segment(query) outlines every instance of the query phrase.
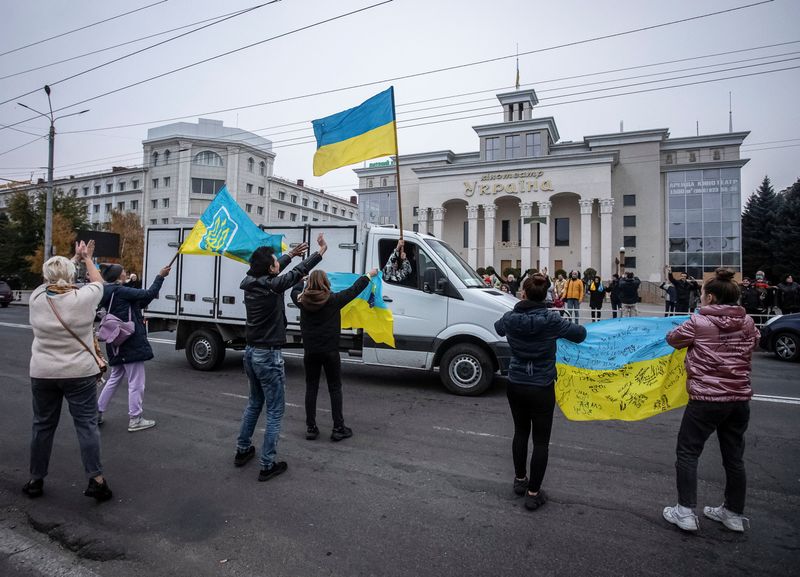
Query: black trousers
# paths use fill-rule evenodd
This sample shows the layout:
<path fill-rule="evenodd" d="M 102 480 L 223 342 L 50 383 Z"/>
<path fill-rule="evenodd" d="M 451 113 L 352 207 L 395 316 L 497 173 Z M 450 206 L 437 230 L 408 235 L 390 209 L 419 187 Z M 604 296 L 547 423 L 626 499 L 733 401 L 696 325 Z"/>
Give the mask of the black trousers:
<path fill-rule="evenodd" d="M 596 322 L 600 320 L 601 318 L 601 308 L 603 307 L 592 307 L 590 304 L 591 314 L 591 320 L 592 322 Z"/>
<path fill-rule="evenodd" d="M 334 427 L 336 428 L 344 426 L 341 374 L 341 360 L 338 351 L 321 352 L 317 353 L 306 351 L 304 357 L 304 364 L 306 376 L 306 392 L 305 396 L 306 422 L 308 427 L 316 425 L 316 404 L 322 368 L 324 369 L 331 401 L 331 407 Z"/>
<path fill-rule="evenodd" d="M 546 386 L 522 385 L 509 382 L 507 386 L 507 395 L 514 423 L 515 430 L 512 445 L 512 452 L 516 479 L 526 477 L 528 438 L 532 436 L 533 442 L 533 449 L 530 461 L 530 472 L 528 488 L 529 492 L 536 492 L 540 490 L 547 466 L 549 453 L 549 447 L 555 402 L 554 384 Z"/>
<path fill-rule="evenodd" d="M 690 400 L 685 410 L 679 431 L 676 451 L 677 457 L 676 464 L 678 499 L 680 505 L 693 508 L 697 505 L 697 466 L 699 457 L 709 436 L 716 430 L 726 476 L 725 499 L 725 507 L 735 513 L 742 514 L 744 510 L 746 489 L 746 474 L 743 459 L 745 444 L 744 434 L 748 426 L 750 410 L 748 401 L 730 402 L 707 402 Z"/>
<path fill-rule="evenodd" d="M 611 301 L 612 314 L 612 318 L 617 318 L 618 314 L 618 310 L 620 309 L 621 305 L 621 303 L 616 303 L 618 302 Z"/>
<path fill-rule="evenodd" d="M 676 310 L 676 302 L 672 301 L 665 301 L 665 316 L 670 316 L 675 314 Z"/>
<path fill-rule="evenodd" d="M 677 314 L 688 314 L 689 310 L 690 303 L 687 301 L 677 301 L 675 307 L 674 312 Z"/>

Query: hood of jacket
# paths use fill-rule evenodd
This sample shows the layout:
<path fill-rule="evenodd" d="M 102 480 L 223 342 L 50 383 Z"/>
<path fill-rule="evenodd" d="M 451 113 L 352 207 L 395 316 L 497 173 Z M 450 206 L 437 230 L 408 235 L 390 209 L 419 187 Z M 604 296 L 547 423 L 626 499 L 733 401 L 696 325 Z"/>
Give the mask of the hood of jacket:
<path fill-rule="evenodd" d="M 746 313 L 744 308 L 736 305 L 709 305 L 700 307 L 700 314 L 705 316 L 714 325 L 722 332 L 730 332 L 740 330 L 744 327 L 746 318 Z"/>
<path fill-rule="evenodd" d="M 298 303 L 306 310 L 312 312 L 320 310 L 328 301 L 331 295 L 331 291 L 321 290 L 312 290 L 305 288 L 298 297 Z"/>

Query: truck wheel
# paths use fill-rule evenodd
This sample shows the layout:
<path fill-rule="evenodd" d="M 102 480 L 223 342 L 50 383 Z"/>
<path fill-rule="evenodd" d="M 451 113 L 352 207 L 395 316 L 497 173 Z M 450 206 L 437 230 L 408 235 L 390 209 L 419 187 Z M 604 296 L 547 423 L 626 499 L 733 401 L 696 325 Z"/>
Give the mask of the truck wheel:
<path fill-rule="evenodd" d="M 202 371 L 209 371 L 219 366 L 224 360 L 226 350 L 221 338 L 216 331 L 205 329 L 199 329 L 192 333 L 186 343 L 185 351 L 187 359 L 193 368 Z"/>
<path fill-rule="evenodd" d="M 480 395 L 488 389 L 492 382 L 494 374 L 494 369 L 489 355 L 479 346 L 471 344 L 457 344 L 446 351 L 442 357 L 439 369 L 440 379 L 447 390 L 457 395 L 470 396 Z"/>

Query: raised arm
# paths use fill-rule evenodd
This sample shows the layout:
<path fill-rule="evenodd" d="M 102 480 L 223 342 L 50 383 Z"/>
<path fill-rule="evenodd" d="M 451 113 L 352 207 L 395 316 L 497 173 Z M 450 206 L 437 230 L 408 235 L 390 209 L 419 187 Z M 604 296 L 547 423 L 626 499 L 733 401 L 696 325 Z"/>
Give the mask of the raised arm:
<path fill-rule="evenodd" d="M 358 296 L 370 283 L 371 278 L 377 274 L 377 270 L 373 268 L 373 270 L 361 276 L 348 288 L 342 291 L 332 294 L 328 302 L 333 306 L 341 309 Z"/>
<path fill-rule="evenodd" d="M 561 318 L 558 330 L 558 338 L 564 338 L 575 343 L 580 343 L 585 340 L 587 332 L 585 326 L 574 324 L 568 320 Z"/>
<path fill-rule="evenodd" d="M 695 320 L 695 316 L 691 316 L 689 319 L 668 333 L 666 337 L 667 342 L 674 348 L 679 349 L 685 348 L 691 345 L 695 338 L 696 331 Z"/>

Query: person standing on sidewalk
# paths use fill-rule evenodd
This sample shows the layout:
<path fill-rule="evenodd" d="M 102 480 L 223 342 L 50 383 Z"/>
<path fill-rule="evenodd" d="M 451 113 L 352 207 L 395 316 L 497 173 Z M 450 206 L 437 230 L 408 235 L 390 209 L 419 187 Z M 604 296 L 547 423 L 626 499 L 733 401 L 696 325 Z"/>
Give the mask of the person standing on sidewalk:
<path fill-rule="evenodd" d="M 698 283 L 685 272 L 680 273 L 680 278 L 676 280 L 670 267 L 666 267 L 668 281 L 673 285 L 676 291 L 676 302 L 675 313 L 679 315 L 689 313 L 692 297 L 692 291 L 699 291 L 700 287 Z"/>
<path fill-rule="evenodd" d="M 240 467 L 246 464 L 255 454 L 252 438 L 262 410 L 266 404 L 266 423 L 260 461 L 261 465 L 258 481 L 266 481 L 286 471 L 288 467 L 287 462 L 275 460 L 281 423 L 285 408 L 285 375 L 282 348 L 286 341 L 286 319 L 283 293 L 291 288 L 320 263 L 327 248 L 323 235 L 319 234 L 317 241 L 320 249 L 286 273 L 278 274 L 289 265 L 293 257 L 303 255 L 309 247 L 303 243 L 278 259 L 271 247 L 260 246 L 250 257 L 250 268 L 239 286 L 243 290 L 246 313 L 246 347 L 244 357 L 244 367 L 249 383 L 249 401 L 244 411 L 233 465 Z"/>
<path fill-rule="evenodd" d="M 524 299 L 495 323 L 495 329 L 500 336 L 506 336 L 512 351 L 512 359 L 509 367 L 507 395 L 514 423 L 514 433 L 512 451 L 515 474 L 513 489 L 517 495 L 525 495 L 525 507 L 530 510 L 536 510 L 546 502 L 546 496 L 541 487 L 547 466 L 555 402 L 556 358 L 556 343 L 560 337 L 580 344 L 586 337 L 586 328 L 561 318 L 559 312 L 548 310 L 545 299 L 549 281 L 544 275 L 534 274 L 526 279 L 523 284 Z M 533 449 L 530 462 L 530 478 L 527 474 L 527 456 L 528 440 L 532 435 Z"/>
<path fill-rule="evenodd" d="M 777 285 L 777 303 L 782 314 L 790 314 L 800 312 L 800 285 L 794 282 L 792 275 L 786 275 L 783 282 Z"/>
<path fill-rule="evenodd" d="M 685 409 L 677 439 L 676 462 L 678 505 L 663 508 L 663 517 L 685 531 L 698 531 L 699 525 L 694 510 L 697 504 L 697 464 L 707 439 L 716 430 L 726 476 L 724 503 L 718 507 L 704 507 L 704 515 L 734 531 L 743 532 L 747 521 L 744 514 L 746 487 L 746 475 L 743 457 L 745 445 L 744 435 L 748 426 L 750 413 L 749 403 L 752 393 L 750 377 L 752 351 L 757 347 L 760 336 L 752 318 L 739 305 L 739 286 L 733 281 L 734 271 L 718 268 L 714 278 L 706 282 L 701 290 L 701 310 L 667 335 L 667 343 L 676 348 L 688 348 L 685 360 L 689 401 Z"/>
<path fill-rule="evenodd" d="M 29 498 L 41 497 L 44 492 L 44 479 L 47 475 L 55 433 L 60 419 L 63 400 L 67 400 L 79 443 L 81 459 L 89 482 L 84 494 L 101 502 L 112 498 L 112 493 L 104 477 L 100 457 L 100 436 L 97 424 L 96 399 L 97 381 L 105 365 L 95 352 L 93 325 L 97 307 L 103 297 L 103 280 L 92 260 L 94 245 L 93 240 L 87 245 L 82 242 L 76 244 L 76 257 L 85 264 L 90 282 L 79 288 L 74 285 L 76 273 L 75 263 L 62 256 L 54 256 L 44 263 L 42 270 L 45 283 L 32 292 L 29 303 L 29 317 L 33 335 L 31 350 L 30 371 L 33 412 L 32 438 L 30 448 L 30 479 L 22 490 Z"/>
<path fill-rule="evenodd" d="M 119 384 L 127 376 L 128 386 L 128 412 L 129 418 L 128 431 L 133 433 L 155 427 L 156 421 L 143 418 L 143 397 L 145 389 L 145 363 L 154 357 L 148 338 L 142 311 L 153 299 L 157 298 L 164 280 L 170 274 L 170 266 L 162 268 L 150 287 L 146 290 L 133 288 L 125 285 L 127 274 L 120 264 L 112 264 L 104 272 L 103 277 L 106 283 L 100 307 L 123 321 L 132 320 L 135 328 L 134 333 L 118 346 L 111 343 L 106 343 L 106 350 L 111 368 L 109 377 L 99 396 L 97 407 L 99 425 L 104 422 L 103 416 Z"/>
<path fill-rule="evenodd" d="M 341 373 L 341 360 L 339 354 L 339 344 L 341 329 L 341 309 L 358 296 L 378 273 L 376 268 L 358 278 L 352 286 L 345 290 L 331 294 L 329 279 L 325 271 L 317 270 L 311 271 L 304 289 L 302 282 L 297 284 L 292 290 L 291 297 L 300 310 L 300 321 L 304 352 L 304 365 L 306 376 L 305 406 L 307 431 L 306 439 L 315 440 L 320 433 L 316 423 L 316 405 L 321 373 L 324 367 L 331 403 L 333 427 L 330 437 L 332 441 L 340 441 L 352 436 L 352 430 L 344 424 Z"/>
<path fill-rule="evenodd" d="M 664 316 L 674 316 L 677 304 L 677 293 L 675 288 L 668 279 L 661 283 L 659 288 L 664 291 L 665 309 Z"/>
<path fill-rule="evenodd" d="M 620 278 L 619 274 L 616 273 L 612 275 L 612 279 L 609 290 L 612 313 L 612 318 L 617 318 L 618 312 L 621 308 L 620 288 L 619 286 Z"/>
<path fill-rule="evenodd" d="M 620 279 L 619 283 L 620 297 L 622 309 L 621 310 L 621 317 L 638 317 L 638 308 L 640 279 L 634 276 L 634 272 L 627 272 L 624 278 Z"/>
<path fill-rule="evenodd" d="M 560 296 L 565 300 L 566 308 L 570 314 L 572 322 L 579 325 L 579 318 L 580 304 L 584 296 L 584 284 L 581 279 L 578 271 L 572 270 L 570 276 L 564 286 L 563 292 Z"/>
<path fill-rule="evenodd" d="M 601 311 L 605 298 L 606 292 L 607 292 L 600 277 L 596 275 L 590 283 L 588 288 L 589 296 L 589 304 L 591 311 L 591 318 L 592 322 L 598 322 L 601 318 Z"/>

